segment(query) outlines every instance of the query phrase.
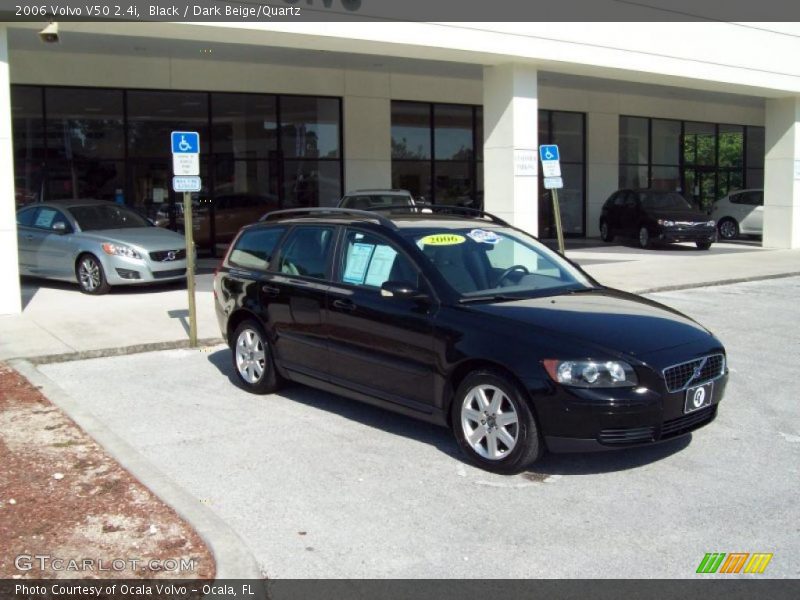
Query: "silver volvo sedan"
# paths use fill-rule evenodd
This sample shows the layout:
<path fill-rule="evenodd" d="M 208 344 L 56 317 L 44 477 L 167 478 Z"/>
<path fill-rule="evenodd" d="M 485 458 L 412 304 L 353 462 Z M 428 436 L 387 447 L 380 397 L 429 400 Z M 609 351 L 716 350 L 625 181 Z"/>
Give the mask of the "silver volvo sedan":
<path fill-rule="evenodd" d="M 111 286 L 139 284 L 177 280 L 186 277 L 186 253 L 184 236 L 172 231 L 154 226 L 139 214 L 125 207 L 108 201 L 88 200 L 71 200 L 28 205 L 17 211 L 18 247 L 20 274 L 79 283 L 80 290 L 88 294 L 102 294 L 108 292 Z"/>

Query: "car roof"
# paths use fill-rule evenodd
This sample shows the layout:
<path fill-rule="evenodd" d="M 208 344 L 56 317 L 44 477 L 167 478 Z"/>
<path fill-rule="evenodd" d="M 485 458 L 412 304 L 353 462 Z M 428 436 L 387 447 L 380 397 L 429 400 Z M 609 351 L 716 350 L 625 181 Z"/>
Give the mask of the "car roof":
<path fill-rule="evenodd" d="M 372 194 L 395 195 L 412 195 L 408 190 L 400 189 L 359 189 L 357 190 L 348 191 L 345 196 L 360 194 Z"/>

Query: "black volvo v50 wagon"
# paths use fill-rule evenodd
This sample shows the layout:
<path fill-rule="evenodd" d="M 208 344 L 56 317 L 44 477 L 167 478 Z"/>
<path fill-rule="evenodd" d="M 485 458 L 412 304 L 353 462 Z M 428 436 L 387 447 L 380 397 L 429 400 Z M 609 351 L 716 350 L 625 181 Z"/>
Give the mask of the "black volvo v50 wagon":
<path fill-rule="evenodd" d="M 720 341 L 695 321 L 661 304 L 600 285 L 583 271 L 524 232 L 487 213 L 462 209 L 434 209 L 429 213 L 398 210 L 299 209 L 272 213 L 238 233 L 214 279 L 215 310 L 223 333 L 231 348 L 234 369 L 244 387 L 255 393 L 273 392 L 288 379 L 452 428 L 462 451 L 478 466 L 500 473 L 516 473 L 535 461 L 547 449 L 556 452 L 619 448 L 658 442 L 686 434 L 714 420 L 727 380 L 726 354 Z"/>

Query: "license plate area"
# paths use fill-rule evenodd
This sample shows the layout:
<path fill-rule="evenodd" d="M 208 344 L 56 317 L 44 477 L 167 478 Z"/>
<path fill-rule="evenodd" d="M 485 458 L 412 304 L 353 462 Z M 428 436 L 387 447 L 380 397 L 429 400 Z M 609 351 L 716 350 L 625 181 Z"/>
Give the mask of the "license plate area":
<path fill-rule="evenodd" d="M 713 396 L 713 381 L 704 385 L 694 386 L 687 389 L 685 397 L 684 413 L 690 413 L 701 409 L 711 405 Z"/>

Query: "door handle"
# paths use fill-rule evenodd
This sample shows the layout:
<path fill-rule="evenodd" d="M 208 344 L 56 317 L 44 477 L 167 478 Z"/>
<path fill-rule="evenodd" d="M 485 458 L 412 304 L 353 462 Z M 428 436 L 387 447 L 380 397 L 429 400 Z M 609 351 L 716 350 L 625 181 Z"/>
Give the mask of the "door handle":
<path fill-rule="evenodd" d="M 32 241 L 34 238 L 34 236 L 32 235 L 26 235 L 25 238 L 28 241 Z"/>
<path fill-rule="evenodd" d="M 333 301 L 333 307 L 345 311 L 350 312 L 354 311 L 357 307 L 355 303 L 351 300 L 347 299 L 338 299 Z"/>
<path fill-rule="evenodd" d="M 267 285 L 263 285 L 262 290 L 267 296 L 272 297 L 276 297 L 280 294 L 280 290 L 278 287 Z"/>

